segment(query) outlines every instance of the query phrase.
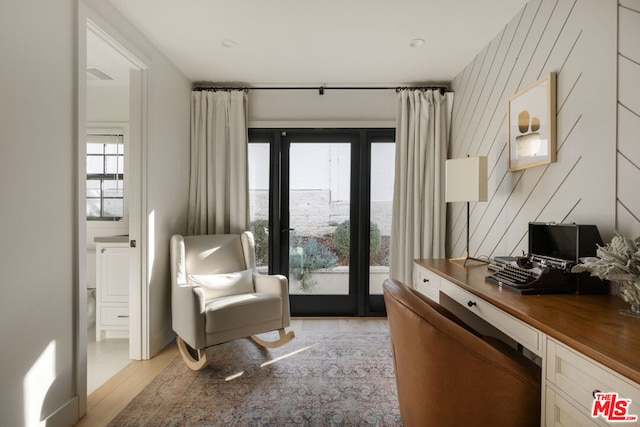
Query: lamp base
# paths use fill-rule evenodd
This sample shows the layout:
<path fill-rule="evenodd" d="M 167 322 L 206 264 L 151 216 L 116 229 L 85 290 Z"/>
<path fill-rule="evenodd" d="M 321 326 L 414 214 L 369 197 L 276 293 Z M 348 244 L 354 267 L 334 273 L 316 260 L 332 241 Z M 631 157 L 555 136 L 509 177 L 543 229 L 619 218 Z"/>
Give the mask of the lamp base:
<path fill-rule="evenodd" d="M 470 204 L 471 203 L 467 202 L 467 207 L 466 211 L 467 215 L 466 234 L 466 251 L 464 257 L 454 258 L 450 258 L 449 261 L 459 266 L 466 267 L 467 262 L 470 260 L 477 261 L 482 263 L 489 264 L 490 261 L 472 257 L 469 256 L 470 227 Z M 463 261 L 462 265 L 459 264 L 459 261 Z"/>
<path fill-rule="evenodd" d="M 470 260 L 480 262 L 485 264 L 489 264 L 491 262 L 490 261 L 472 257 L 470 257 L 468 251 L 465 256 L 456 258 L 449 258 L 448 261 L 452 263 L 462 267 L 466 267 L 468 261 Z"/>

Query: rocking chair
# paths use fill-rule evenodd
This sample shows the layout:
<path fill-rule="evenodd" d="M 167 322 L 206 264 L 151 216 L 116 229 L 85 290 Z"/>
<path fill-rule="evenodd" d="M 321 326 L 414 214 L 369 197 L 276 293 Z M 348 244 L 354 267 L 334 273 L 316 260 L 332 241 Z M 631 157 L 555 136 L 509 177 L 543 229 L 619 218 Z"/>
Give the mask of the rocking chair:
<path fill-rule="evenodd" d="M 252 233 L 247 231 L 241 234 L 187 236 L 173 235 L 170 243 L 171 269 L 172 327 L 177 335 L 177 344 L 183 360 L 193 370 L 201 370 L 209 361 L 212 355 L 204 350 L 210 346 L 249 336 L 257 343 L 268 348 L 276 348 L 294 339 L 293 331 L 286 333 L 284 329 L 290 325 L 288 282 L 286 277 L 279 275 L 263 275 L 258 273 L 255 261 L 255 245 Z M 267 341 L 255 335 L 275 330 L 279 331 L 279 340 Z"/>

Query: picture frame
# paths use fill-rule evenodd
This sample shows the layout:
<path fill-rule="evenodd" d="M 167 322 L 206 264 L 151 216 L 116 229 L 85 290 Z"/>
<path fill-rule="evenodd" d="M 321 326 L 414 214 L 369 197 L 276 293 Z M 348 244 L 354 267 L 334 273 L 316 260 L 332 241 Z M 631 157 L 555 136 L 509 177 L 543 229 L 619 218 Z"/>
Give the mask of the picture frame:
<path fill-rule="evenodd" d="M 509 98 L 507 102 L 507 135 L 508 171 L 511 172 L 533 167 L 552 163 L 556 161 L 556 72 L 551 72 L 518 92 Z"/>

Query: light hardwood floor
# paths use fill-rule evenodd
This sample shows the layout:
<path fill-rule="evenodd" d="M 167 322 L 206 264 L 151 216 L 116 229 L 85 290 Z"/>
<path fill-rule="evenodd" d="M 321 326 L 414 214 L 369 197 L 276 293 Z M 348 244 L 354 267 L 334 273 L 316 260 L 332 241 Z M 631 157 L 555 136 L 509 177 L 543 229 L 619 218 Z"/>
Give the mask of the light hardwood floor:
<path fill-rule="evenodd" d="M 122 370 L 88 396 L 87 405 L 87 414 L 75 425 L 82 427 L 99 427 L 107 425 L 125 406 L 157 376 L 178 353 L 175 343 L 171 343 L 157 355 L 148 361 L 133 361 Z M 292 319 L 291 327 L 287 329 L 295 332 L 308 331 L 388 332 L 388 324 L 386 318 L 305 318 L 303 319 Z"/>

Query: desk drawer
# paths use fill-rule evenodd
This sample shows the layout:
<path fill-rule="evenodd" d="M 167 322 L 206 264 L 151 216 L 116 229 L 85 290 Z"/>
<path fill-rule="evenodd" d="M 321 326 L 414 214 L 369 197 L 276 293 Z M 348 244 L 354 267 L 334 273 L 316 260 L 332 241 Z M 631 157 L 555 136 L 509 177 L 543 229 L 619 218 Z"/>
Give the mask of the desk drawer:
<path fill-rule="evenodd" d="M 544 425 L 548 427 L 554 426 L 563 427 L 596 427 L 601 425 L 587 413 L 583 410 L 574 406 L 551 388 L 547 387 L 546 394 L 544 415 L 545 415 Z"/>
<path fill-rule="evenodd" d="M 632 382 L 611 370 L 562 344 L 548 337 L 546 349 L 546 378 L 548 382 L 578 404 L 586 414 L 590 417 L 594 399 L 593 394 L 595 390 L 603 392 L 613 392 L 618 393 L 620 399 L 631 399 L 631 404 L 627 414 L 640 416 L 640 385 Z"/>
<path fill-rule="evenodd" d="M 532 327 L 488 303 L 482 299 L 462 289 L 450 282 L 443 279 L 440 283 L 440 290 L 458 303 L 470 311 L 503 332 L 510 337 L 538 356 L 541 356 L 542 333 Z"/>
<path fill-rule="evenodd" d="M 441 277 L 414 263 L 414 288 L 435 302 L 439 302 L 439 294 Z"/>
<path fill-rule="evenodd" d="M 129 311 L 128 306 L 105 306 L 100 308 L 101 320 L 101 325 L 108 326 L 127 326 L 129 323 Z"/>

